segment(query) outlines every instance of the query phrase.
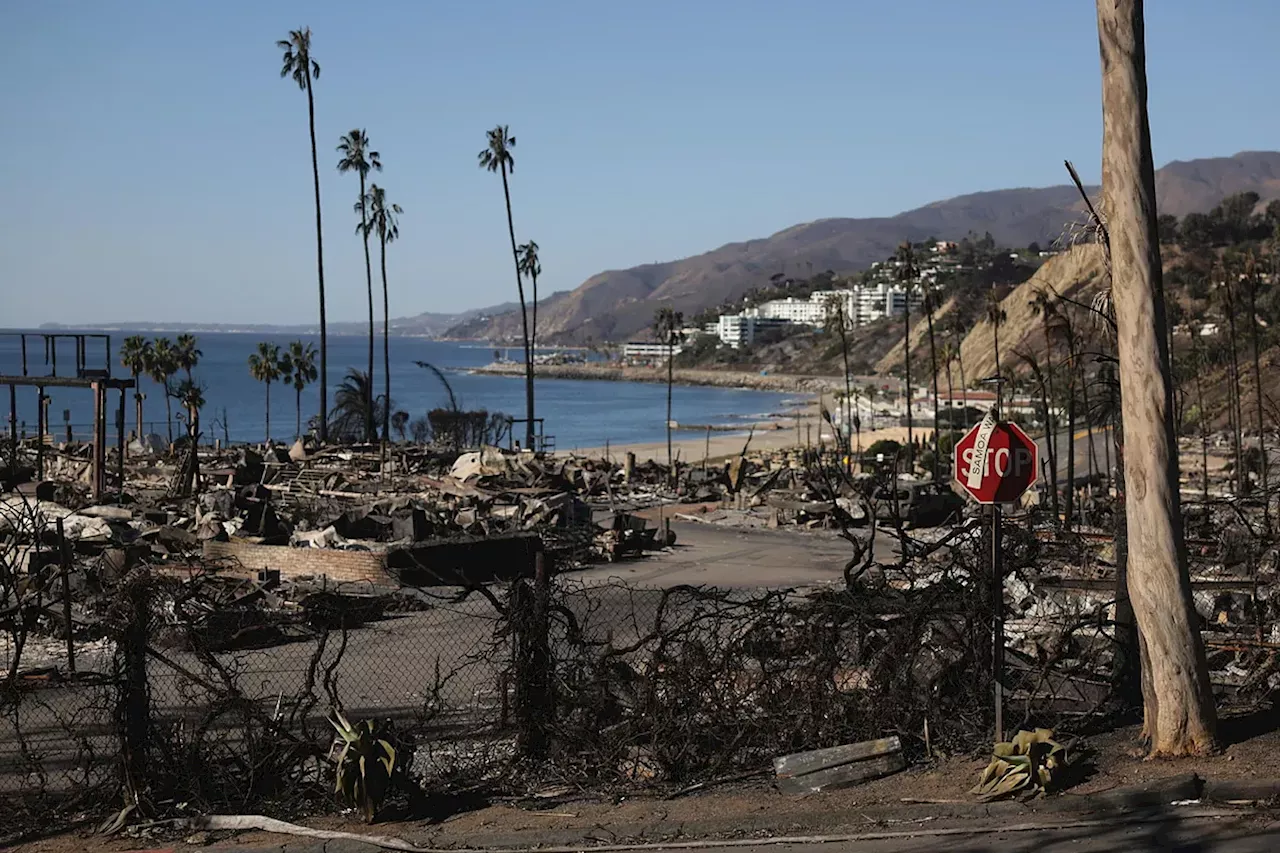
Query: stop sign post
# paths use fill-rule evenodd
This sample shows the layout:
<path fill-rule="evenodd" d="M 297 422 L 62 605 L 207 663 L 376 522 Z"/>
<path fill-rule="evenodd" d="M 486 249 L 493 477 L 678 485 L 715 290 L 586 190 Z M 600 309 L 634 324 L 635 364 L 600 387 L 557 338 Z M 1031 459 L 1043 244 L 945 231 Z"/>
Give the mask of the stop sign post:
<path fill-rule="evenodd" d="M 1001 504 L 1017 501 L 1036 480 L 1039 466 L 1037 445 L 1017 424 L 995 420 L 993 411 L 982 422 L 970 429 L 954 448 L 953 477 L 958 488 L 979 504 L 990 505 L 993 626 L 994 641 L 993 658 L 995 705 L 995 736 L 997 741 L 1003 741 L 1003 690 L 1001 681 L 1004 655 L 1002 538 L 1001 533 Z"/>
<path fill-rule="evenodd" d="M 1038 449 L 1036 443 L 1015 423 L 985 421 L 974 426 L 955 446 L 954 453 L 953 476 L 959 488 L 979 504 L 989 505 L 1016 502 L 1038 478 Z"/>

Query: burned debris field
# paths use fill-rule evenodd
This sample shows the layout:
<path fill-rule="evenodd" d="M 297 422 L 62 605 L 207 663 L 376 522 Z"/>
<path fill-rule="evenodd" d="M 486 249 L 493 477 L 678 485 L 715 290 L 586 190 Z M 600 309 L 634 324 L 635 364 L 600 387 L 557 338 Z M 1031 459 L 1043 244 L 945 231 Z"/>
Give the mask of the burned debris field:
<path fill-rule="evenodd" d="M 250 810 L 287 817 L 331 809 L 332 709 L 385 726 L 400 747 L 407 780 L 398 797 L 463 788 L 518 795 L 559 783 L 596 791 L 670 792 L 720 779 L 762 776 L 779 756 L 892 736 L 913 765 L 982 748 L 994 723 L 994 684 L 1001 681 L 1004 727 L 1052 726 L 1064 737 L 1090 734 L 1130 720 L 1141 699 L 1126 691 L 1124 614 L 1117 611 L 1114 500 L 1100 482 L 1070 528 L 1034 502 L 1008 511 L 1001 541 L 1001 585 L 993 590 L 988 529 L 971 511 L 949 511 L 943 525 L 887 498 L 891 467 L 855 475 L 832 449 L 742 453 L 701 467 L 537 455 L 488 448 L 472 451 L 394 445 L 384 465 L 375 447 L 198 450 L 199 489 L 184 496 L 181 473 L 190 455 L 130 446 L 122 470 L 107 451 L 101 491 L 93 496 L 92 451 L 76 445 L 42 449 L 43 479 L 30 441 L 17 443 L 8 490 L 0 497 L 5 685 L 0 722 L 0 784 L 20 807 L 6 812 L 11 833 L 50 812 L 111 811 L 123 777 L 144 802 L 160 797 L 211 813 Z M 1186 506 L 1194 595 L 1220 705 L 1243 712 L 1264 707 L 1278 678 L 1273 653 L 1280 625 L 1269 601 L 1275 557 L 1257 504 L 1215 501 Z M 992 659 L 998 629 L 1004 654 Z"/>

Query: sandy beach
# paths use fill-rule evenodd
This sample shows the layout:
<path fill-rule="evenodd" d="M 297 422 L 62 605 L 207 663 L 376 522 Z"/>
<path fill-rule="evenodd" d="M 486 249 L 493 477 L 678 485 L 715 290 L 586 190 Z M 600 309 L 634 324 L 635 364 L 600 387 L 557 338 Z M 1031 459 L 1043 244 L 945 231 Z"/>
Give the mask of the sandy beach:
<path fill-rule="evenodd" d="M 798 436 L 795 420 L 778 419 L 757 424 L 750 436 L 749 451 L 775 451 L 815 445 L 820 441 L 829 445 L 834 441 L 831 426 L 819 422 L 816 401 L 802 417 Z M 709 439 L 706 433 L 696 434 L 685 431 L 674 431 L 671 451 L 676 459 L 686 462 L 700 463 L 705 459 L 716 461 L 740 454 L 747 443 L 749 432 L 711 432 Z M 658 442 L 626 445 L 622 444 L 560 452 L 557 455 L 599 458 L 621 459 L 628 451 L 634 453 L 638 462 L 652 460 L 666 463 L 666 442 Z M 903 425 L 874 430 L 865 430 L 860 434 L 863 448 L 881 439 L 906 443 L 907 429 Z M 915 427 L 912 434 L 922 441 L 933 434 L 931 428 Z"/>

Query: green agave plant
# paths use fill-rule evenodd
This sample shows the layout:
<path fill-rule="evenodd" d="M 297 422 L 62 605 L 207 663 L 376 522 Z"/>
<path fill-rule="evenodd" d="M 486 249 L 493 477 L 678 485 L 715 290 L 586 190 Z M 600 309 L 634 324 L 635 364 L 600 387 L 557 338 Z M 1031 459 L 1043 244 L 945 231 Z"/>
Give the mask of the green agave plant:
<path fill-rule="evenodd" d="M 380 722 L 366 720 L 351 724 L 339 710 L 333 709 L 328 720 L 343 740 L 343 748 L 337 760 L 335 790 L 348 804 L 360 809 L 366 823 L 372 823 L 379 807 L 390 789 L 396 768 L 397 755 L 395 747 L 385 736 L 385 728 Z"/>
<path fill-rule="evenodd" d="M 1066 748 L 1053 740 L 1053 733 L 1051 729 L 1039 728 L 1032 731 L 1019 731 L 1012 741 L 997 743 L 993 751 L 993 759 L 983 772 L 978 783 L 970 792 L 984 802 L 1017 795 L 1030 796 L 1041 795 L 1051 787 L 1060 771 L 1067 763 Z"/>

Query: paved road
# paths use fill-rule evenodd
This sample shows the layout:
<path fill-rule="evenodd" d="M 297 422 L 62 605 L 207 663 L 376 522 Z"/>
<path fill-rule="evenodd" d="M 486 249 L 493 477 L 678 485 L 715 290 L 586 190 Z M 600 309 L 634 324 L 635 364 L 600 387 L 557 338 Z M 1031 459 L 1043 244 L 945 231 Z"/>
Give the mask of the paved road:
<path fill-rule="evenodd" d="M 640 559 L 593 568 L 567 576 L 588 583 L 614 581 L 645 586 L 666 587 L 684 584 L 699 584 L 734 589 L 798 586 L 841 582 L 844 564 L 853 556 L 852 545 L 835 535 L 787 530 L 740 529 L 695 522 L 673 522 L 671 526 L 677 537 L 677 545 L 672 550 Z M 896 545 L 895 539 L 881 533 L 876 541 L 887 556 Z"/>
<path fill-rule="evenodd" d="M 1054 443 L 1056 453 L 1060 484 L 1065 484 L 1067 477 L 1067 454 L 1069 445 L 1074 444 L 1075 459 L 1074 478 L 1083 482 L 1092 473 L 1104 472 L 1107 464 L 1107 452 L 1103 445 L 1110 440 L 1110 428 L 1093 427 L 1093 453 L 1091 462 L 1089 430 L 1085 428 L 1078 429 L 1074 435 L 1074 441 L 1069 441 L 1065 431 L 1058 434 Z M 1042 473 L 1047 483 L 1048 443 L 1046 438 L 1042 438 L 1037 441 L 1042 462 Z M 1111 452 L 1111 462 L 1115 464 L 1114 452 Z"/>

